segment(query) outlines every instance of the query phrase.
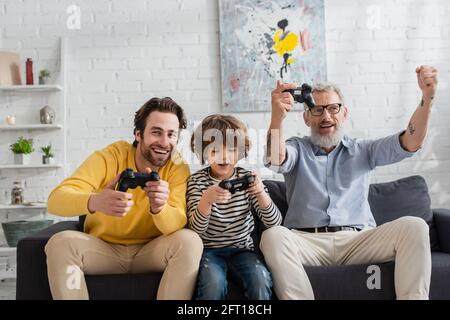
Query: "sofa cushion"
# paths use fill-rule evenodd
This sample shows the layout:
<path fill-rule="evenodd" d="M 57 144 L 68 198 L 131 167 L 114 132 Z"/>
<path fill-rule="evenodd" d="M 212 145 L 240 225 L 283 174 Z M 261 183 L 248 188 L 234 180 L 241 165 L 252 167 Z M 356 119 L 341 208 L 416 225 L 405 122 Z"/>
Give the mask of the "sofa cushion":
<path fill-rule="evenodd" d="M 430 288 L 430 299 L 437 300 L 437 299 L 444 300 L 450 300 L 450 289 L 449 291 L 450 283 L 450 254 L 446 253 L 438 252 L 432 252 L 432 270 Z"/>
<path fill-rule="evenodd" d="M 89 296 L 90 300 L 155 300 L 157 296 L 158 287 L 162 276 L 162 272 L 147 272 L 149 273 L 131 274 L 113 274 L 91 275 L 85 275 L 86 284 L 88 288 Z"/>
<path fill-rule="evenodd" d="M 394 276 L 394 262 L 389 262 L 385 263 L 379 263 L 348 265 L 322 266 L 305 266 L 305 270 L 311 283 L 314 293 L 315 299 L 320 300 L 379 300 L 377 299 L 390 300 L 395 299 Z M 369 269 L 369 266 L 379 266 L 379 287 L 369 287 L 367 283 L 373 283 L 373 279 L 374 269 Z"/>
<path fill-rule="evenodd" d="M 288 204 L 286 200 L 286 187 L 285 183 L 281 181 L 269 180 L 265 180 L 263 181 L 264 185 L 268 188 L 269 194 L 274 203 L 278 208 L 283 216 L 283 219 L 288 209 Z"/>
<path fill-rule="evenodd" d="M 371 184 L 369 190 L 369 195 L 368 200 L 377 226 L 404 216 L 413 216 L 423 218 L 429 226 L 430 230 L 430 242 L 432 250 L 439 250 L 437 235 L 434 224 L 433 215 L 431 208 L 431 200 L 428 191 L 427 185 L 423 177 L 416 175 L 390 182 Z"/>
<path fill-rule="evenodd" d="M 285 183 L 281 181 L 269 180 L 263 180 L 263 184 L 267 187 L 269 194 L 274 203 L 280 211 L 284 220 L 288 207 L 286 199 L 286 188 Z M 262 233 L 266 228 L 262 222 L 257 216 L 254 210 L 252 208 L 255 223 L 254 226 L 255 226 L 251 236 L 253 240 L 255 250 L 262 256 L 259 246 L 260 237 Z"/>

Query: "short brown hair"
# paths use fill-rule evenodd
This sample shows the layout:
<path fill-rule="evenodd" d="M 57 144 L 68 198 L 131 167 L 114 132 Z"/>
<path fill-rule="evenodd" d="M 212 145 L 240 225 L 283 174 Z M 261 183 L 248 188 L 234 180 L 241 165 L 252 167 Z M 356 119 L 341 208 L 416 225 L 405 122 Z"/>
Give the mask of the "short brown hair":
<path fill-rule="evenodd" d="M 141 134 L 145 131 L 147 117 L 154 111 L 156 111 L 168 113 L 172 113 L 176 115 L 179 121 L 179 129 L 186 129 L 187 125 L 186 117 L 184 111 L 172 98 L 168 97 L 160 98 L 154 97 L 148 101 L 135 113 L 134 124 L 134 128 L 133 135 L 139 130 Z M 132 146 L 137 147 L 138 143 L 135 139 Z"/>
<path fill-rule="evenodd" d="M 248 153 L 251 145 L 247 129 L 244 123 L 235 117 L 228 115 L 213 114 L 202 120 L 201 124 L 197 126 L 192 135 L 190 143 L 191 151 L 198 156 L 198 157 L 203 165 L 205 162 L 205 151 L 208 146 L 213 143 L 212 139 L 205 138 L 203 134 L 209 130 L 216 130 L 216 132 L 221 134 L 223 147 L 233 143 L 232 145 L 238 148 L 239 160 L 248 156 Z M 240 138 L 243 143 L 244 149 L 238 147 L 242 146 L 238 142 Z M 210 138 L 215 138 L 214 135 Z M 233 139 L 231 143 L 231 138 Z"/>

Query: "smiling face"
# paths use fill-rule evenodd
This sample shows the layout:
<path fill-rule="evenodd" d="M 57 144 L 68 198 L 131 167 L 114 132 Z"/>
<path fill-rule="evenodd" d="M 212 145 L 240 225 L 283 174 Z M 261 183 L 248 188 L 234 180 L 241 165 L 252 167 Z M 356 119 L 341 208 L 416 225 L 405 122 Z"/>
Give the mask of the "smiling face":
<path fill-rule="evenodd" d="M 326 149 L 335 147 L 341 140 L 344 134 L 343 124 L 347 118 L 347 109 L 343 104 L 343 102 L 335 91 L 321 91 L 317 92 L 313 92 L 314 102 L 315 100 L 316 107 L 330 106 L 324 109 L 322 115 L 313 115 L 311 110 L 308 110 L 303 113 L 305 124 L 311 128 L 311 141 L 315 144 Z M 333 114 L 329 111 L 333 109 L 333 104 L 342 104 L 339 113 Z"/>
<path fill-rule="evenodd" d="M 210 166 L 211 170 L 210 172 L 212 177 L 216 179 L 222 180 L 230 178 L 234 172 L 234 168 L 236 164 L 239 159 L 238 149 L 232 145 L 228 147 L 224 145 L 222 146 L 214 146 L 210 148 L 207 153 L 207 161 Z"/>
<path fill-rule="evenodd" d="M 203 165 L 206 161 L 211 169 L 210 173 L 212 177 L 223 180 L 231 177 L 234 172 L 234 167 L 238 161 L 247 157 L 251 145 L 247 129 L 244 123 L 235 117 L 230 115 L 212 114 L 203 119 L 201 124 L 198 125 L 191 137 L 191 151 L 196 154 Z"/>
<path fill-rule="evenodd" d="M 136 131 L 135 136 L 136 141 L 138 141 L 137 152 L 138 161 L 143 160 L 149 164 L 154 170 L 166 164 L 170 157 L 172 152 L 177 145 L 179 133 L 179 121 L 176 115 L 172 113 L 156 111 L 152 111 L 148 116 L 146 120 L 146 125 L 143 133 L 139 130 Z"/>

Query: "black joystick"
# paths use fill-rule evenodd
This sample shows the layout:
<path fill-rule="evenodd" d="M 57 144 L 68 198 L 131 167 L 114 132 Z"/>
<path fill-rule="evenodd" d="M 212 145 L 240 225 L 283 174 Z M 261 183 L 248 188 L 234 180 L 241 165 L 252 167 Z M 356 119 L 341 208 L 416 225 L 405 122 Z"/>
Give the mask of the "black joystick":
<path fill-rule="evenodd" d="M 252 175 L 246 175 L 239 178 L 226 180 L 222 180 L 219 184 L 219 188 L 220 187 L 227 190 L 233 194 L 237 191 L 245 190 L 249 188 L 250 184 L 254 182 L 256 178 Z"/>
<path fill-rule="evenodd" d="M 120 191 L 125 192 L 129 189 L 134 189 L 138 187 L 138 186 L 142 188 L 144 187 L 147 181 L 159 181 L 160 178 L 157 172 L 145 173 L 135 172 L 131 169 L 128 168 L 121 173 L 118 184 L 117 185 L 116 190 Z"/>
<path fill-rule="evenodd" d="M 288 92 L 294 97 L 294 101 L 300 103 L 306 103 L 306 104 L 310 109 L 316 106 L 312 95 L 312 87 L 305 83 L 300 87 L 298 87 L 294 89 L 289 89 L 282 91 L 284 92 Z"/>

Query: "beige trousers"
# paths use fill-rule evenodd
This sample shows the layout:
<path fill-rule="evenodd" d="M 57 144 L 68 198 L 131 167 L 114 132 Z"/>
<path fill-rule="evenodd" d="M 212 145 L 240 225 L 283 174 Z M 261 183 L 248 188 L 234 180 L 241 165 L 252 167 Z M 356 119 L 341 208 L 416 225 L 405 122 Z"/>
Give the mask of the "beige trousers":
<path fill-rule="evenodd" d="M 111 244 L 85 233 L 76 231 L 64 231 L 56 234 L 50 239 L 45 248 L 47 263 L 49 283 L 53 299 L 89 299 L 84 274 L 109 274 L 155 272 L 163 272 L 156 299 L 172 299 L 177 300 L 182 299 L 186 300 L 191 299 L 195 288 L 199 264 L 204 246 L 199 236 L 191 230 L 182 229 L 166 236 L 159 236 L 146 244 L 136 245 L 127 245 Z"/>
<path fill-rule="evenodd" d="M 395 261 L 395 270 L 394 274 L 397 299 L 428 299 L 431 274 L 431 257 L 428 225 L 422 219 L 408 216 L 384 224 L 376 228 L 359 231 L 342 231 L 334 233 L 310 233 L 287 229 L 281 226 L 273 227 L 265 231 L 262 235 L 260 246 L 273 277 L 274 290 L 279 299 L 314 299 L 314 293 L 303 265 L 311 266 L 380 263 L 391 261 Z"/>

